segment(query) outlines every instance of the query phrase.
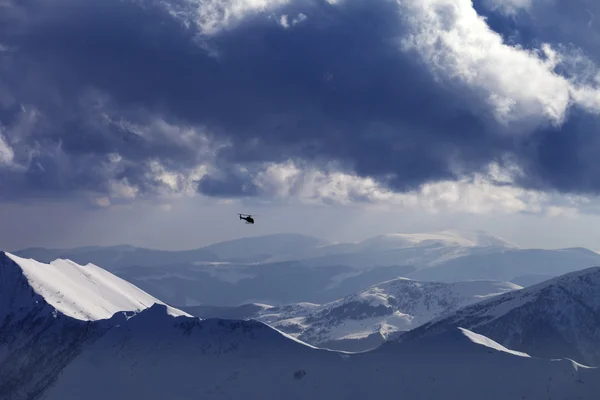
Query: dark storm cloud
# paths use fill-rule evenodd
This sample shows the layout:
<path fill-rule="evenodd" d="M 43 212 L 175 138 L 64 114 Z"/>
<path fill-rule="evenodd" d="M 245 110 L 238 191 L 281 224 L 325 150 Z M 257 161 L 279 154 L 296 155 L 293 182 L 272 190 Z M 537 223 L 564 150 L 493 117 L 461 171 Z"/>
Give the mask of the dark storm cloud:
<path fill-rule="evenodd" d="M 237 197 L 254 196 L 258 195 L 260 191 L 258 187 L 253 181 L 251 176 L 237 171 L 227 170 L 220 173 L 220 176 L 216 176 L 207 175 L 201 178 L 198 183 L 198 190 L 201 192 L 211 196 L 233 198 Z"/>
<path fill-rule="evenodd" d="M 2 172 L 1 196 L 17 198 L 26 195 L 68 195 L 77 190 L 108 192 L 110 179 L 124 179 L 150 193 L 160 184 L 148 176 L 148 161 L 158 160 L 172 171 L 186 171 L 211 158 L 200 149 L 202 141 L 182 140 L 183 131 L 155 124 L 164 120 L 172 127 L 196 127 L 213 140 L 232 143 L 215 154 L 214 165 L 223 170 L 199 181 L 199 191 L 216 196 L 259 195 L 251 175 L 235 173 L 234 165 L 249 165 L 254 172 L 264 163 L 295 159 L 318 164 L 333 160 L 359 175 L 372 177 L 396 190 L 408 190 L 430 181 L 458 178 L 457 174 L 481 171 L 492 161 L 502 162 L 506 154 L 531 174 L 520 181 L 524 186 L 576 191 L 598 189 L 595 151 L 599 145 L 590 131 L 596 124 L 596 118 L 579 114 L 557 132 L 541 131 L 532 137 L 503 135 L 486 112 L 473 109 L 472 99 L 458 86 L 437 83 L 413 55 L 399 51 L 396 39 L 404 33 L 394 2 L 355 0 L 334 7 L 323 1 L 301 1 L 277 11 L 276 15 L 306 13 L 307 19 L 285 30 L 265 14 L 245 18 L 240 24 L 203 39 L 216 55 L 201 44 L 195 26 L 188 27 L 168 13 L 163 3 L 105 0 L 43 2 L 32 0 L 8 3 L 0 18 L 0 44 L 12 50 L 0 52 L 0 87 L 6 86 L 5 102 L 0 100 L 0 116 L 6 139 L 15 154 L 14 162 L 28 165 L 27 171 L 9 170 Z M 120 154 L 119 163 L 110 162 L 110 154 Z M 29 116 L 20 106 L 38 112 Z"/>

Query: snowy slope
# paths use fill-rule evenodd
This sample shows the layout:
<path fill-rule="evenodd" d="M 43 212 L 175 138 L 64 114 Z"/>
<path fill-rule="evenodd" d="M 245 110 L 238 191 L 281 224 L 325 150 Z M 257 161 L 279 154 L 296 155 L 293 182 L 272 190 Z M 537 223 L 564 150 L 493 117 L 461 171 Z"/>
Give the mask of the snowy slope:
<path fill-rule="evenodd" d="M 54 385 L 45 392 L 40 400 L 59 400 L 86 399 L 90 400 L 169 399 L 344 399 L 387 398 L 397 395 L 410 400 L 452 398 L 450 399 L 531 400 L 554 399 L 595 399 L 600 388 L 600 371 L 566 361 L 541 360 L 508 351 L 492 341 L 464 330 L 458 330 L 408 346 L 399 345 L 387 346 L 372 352 L 349 355 L 312 348 L 283 335 L 263 324 L 253 321 L 194 320 L 186 317 L 168 316 L 163 306 L 155 305 L 114 328 L 82 352 L 61 374 Z"/>
<path fill-rule="evenodd" d="M 85 345 L 100 337 L 115 325 L 124 321 L 127 317 L 122 311 L 139 311 L 157 303 L 162 303 L 128 283 L 93 265 L 82 266 L 63 260 L 47 264 L 21 258 L 9 253 L 0 252 L 0 400 L 27 399 L 43 391 L 55 378 L 57 373 L 73 359 Z M 169 307 L 168 312 L 173 315 L 188 315 Z"/>
<path fill-rule="evenodd" d="M 375 347 L 383 342 L 391 334 L 401 331 L 407 331 L 439 316 L 448 314 L 462 307 L 509 291 L 521 289 L 518 285 L 506 282 L 480 281 L 453 283 L 420 282 L 404 278 L 398 278 L 372 286 L 356 294 L 320 306 L 305 303 L 265 309 L 255 318 L 279 329 L 315 346 L 352 351 L 364 350 Z"/>
<path fill-rule="evenodd" d="M 415 339 L 431 336 L 460 327 L 482 334 L 504 345 L 513 349 L 544 357 L 567 357 L 588 365 L 600 366 L 600 287 L 600 268 L 591 268 L 561 276 L 518 291 L 508 293 L 461 309 L 447 317 L 436 319 L 401 336 L 399 340 L 409 342 Z"/>
<path fill-rule="evenodd" d="M 537 359 L 512 351 L 485 337 L 466 330 L 456 330 L 407 344 L 387 344 L 372 352 L 348 354 L 317 349 L 257 321 L 199 320 L 156 301 L 149 307 L 143 308 L 152 300 L 107 274 L 86 271 L 89 266 L 38 264 L 0 252 L 0 398 L 8 400 L 62 400 L 87 399 L 93 400 L 168 399 L 358 399 L 386 397 L 396 393 L 411 399 L 461 398 L 466 399 L 547 399 L 550 392 L 553 399 L 594 399 L 600 389 L 600 371 L 569 362 Z M 124 305 L 142 311 L 125 313 L 117 312 L 109 319 L 92 320 L 103 313 L 89 305 L 88 295 L 104 303 L 103 310 Z M 70 294 L 64 297 L 56 296 L 55 290 Z M 76 300 L 75 304 L 65 305 L 63 299 Z M 301 308 L 306 310 L 316 305 L 303 304 Z M 120 298 L 117 286 L 125 291 Z"/>
<path fill-rule="evenodd" d="M 83 320 L 92 320 L 107 319 L 117 312 L 126 311 L 139 311 L 148 307 L 155 303 L 165 304 L 158 300 L 128 282 L 121 279 L 101 268 L 92 264 L 83 266 L 69 260 L 56 260 L 49 264 L 41 263 L 31 259 L 25 259 L 9 253 L 4 254 L 18 265 L 33 290 L 60 313 L 73 318 Z M 183 315 L 182 311 L 169 307 L 169 311 L 178 315 Z"/>

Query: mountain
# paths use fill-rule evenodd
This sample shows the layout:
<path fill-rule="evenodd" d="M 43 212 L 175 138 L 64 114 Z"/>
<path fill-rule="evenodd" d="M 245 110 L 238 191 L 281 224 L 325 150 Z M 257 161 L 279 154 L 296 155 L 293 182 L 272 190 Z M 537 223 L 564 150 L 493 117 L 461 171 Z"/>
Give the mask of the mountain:
<path fill-rule="evenodd" d="M 26 248 L 13 253 L 24 258 L 31 258 L 44 262 L 49 262 L 59 259 L 70 259 L 81 264 L 92 263 L 98 265 L 105 265 L 112 270 L 122 267 L 135 266 L 167 266 L 177 264 L 217 263 L 221 262 L 230 263 L 254 263 L 264 261 L 274 256 L 300 255 L 327 244 L 324 240 L 300 234 L 275 234 L 269 235 L 242 238 L 218 243 L 197 249 L 180 251 L 166 251 L 143 248 L 125 245 L 117 246 L 91 246 L 67 249 Z"/>
<path fill-rule="evenodd" d="M 216 318 L 223 319 L 242 320 L 256 318 L 263 312 L 269 309 L 273 309 L 273 306 L 262 304 L 252 303 L 235 307 L 199 305 L 197 306 L 187 306 L 179 307 L 177 308 L 194 316 L 204 319 L 212 319 Z"/>
<path fill-rule="evenodd" d="M 122 267 L 139 266 L 147 267 L 156 266 L 166 266 L 174 264 L 221 261 L 219 257 L 207 250 L 203 249 L 184 251 L 165 251 L 141 248 L 132 246 L 108 246 L 106 247 L 84 247 L 69 249 L 28 248 L 14 252 L 14 254 L 23 258 L 31 258 L 42 262 L 49 263 L 58 259 L 69 259 L 80 264 L 88 264 L 105 265 L 109 270 L 114 271 Z"/>
<path fill-rule="evenodd" d="M 261 322 L 214 319 L 201 320 L 164 304 L 131 285 L 93 265 L 82 266 L 66 260 L 46 264 L 24 259 L 8 253 L 0 253 L 0 398 L 10 400 L 70 400 L 86 398 L 91 400 L 168 399 L 242 399 L 266 398 L 307 399 L 357 399 L 387 397 L 397 393 L 412 399 L 449 398 L 480 399 L 547 399 L 549 392 L 556 399 L 593 399 L 600 389 L 600 371 L 570 361 L 536 359 L 503 347 L 494 341 L 465 329 L 458 329 L 412 342 L 386 344 L 373 351 L 355 354 L 316 349 Z"/>
<path fill-rule="evenodd" d="M 511 282 L 520 286 L 525 287 L 531 286 L 545 281 L 554 278 L 554 275 L 538 274 L 530 274 L 526 275 L 518 276 L 512 279 Z"/>
<path fill-rule="evenodd" d="M 475 249 L 517 249 L 519 247 L 500 238 L 480 231 L 447 230 L 447 231 L 408 234 L 402 233 L 383 234 L 356 243 L 339 243 L 320 246 L 309 253 L 289 255 L 282 255 L 270 258 L 268 262 L 278 262 L 294 260 L 300 260 L 314 266 L 322 266 L 339 264 L 363 268 L 379 265 L 415 265 L 422 267 L 436 260 L 466 254 Z"/>
<path fill-rule="evenodd" d="M 125 281 L 94 265 L 82 266 L 67 260 L 58 260 L 48 264 L 21 258 L 9 253 L 0 252 L 0 366 L 0 398 L 8 400 L 24 398 L 43 392 L 53 381 L 57 373 L 75 357 L 85 343 L 92 342 L 126 318 L 122 311 L 140 311 L 154 304 L 164 304 Z M 169 312 L 174 315 L 188 315 L 169 307 Z"/>
<path fill-rule="evenodd" d="M 448 314 L 462 307 L 522 287 L 506 282 L 479 281 L 455 283 L 418 282 L 404 278 L 397 278 L 372 286 L 368 289 L 327 304 L 300 303 L 277 307 L 255 304 L 228 309 L 191 307 L 183 309 L 195 316 L 228 318 L 232 316 L 262 321 L 286 333 L 314 346 L 345 351 L 364 351 L 381 345 L 390 335 L 416 327 L 438 316 Z"/>
<path fill-rule="evenodd" d="M 270 323 L 274 322 L 273 326 L 287 333 L 302 332 L 294 336 L 305 342 L 321 347 L 351 351 L 362 351 L 373 348 L 387 340 L 390 334 L 409 330 L 439 316 L 448 314 L 462 307 L 521 287 L 507 282 L 477 281 L 454 283 L 420 282 L 403 278 L 398 278 L 371 287 L 357 294 L 345 297 L 339 300 L 308 311 L 307 315 L 297 314 L 278 316 L 277 310 L 269 309 L 265 310 L 260 320 Z"/>
<path fill-rule="evenodd" d="M 499 237 L 494 236 L 481 231 L 453 230 L 447 230 L 438 232 L 403 234 L 397 233 L 380 235 L 370 239 L 360 242 L 357 246 L 360 251 L 376 251 L 415 247 L 444 246 L 471 247 L 487 247 L 492 246 L 496 247 L 517 248 L 519 247 Z"/>
<path fill-rule="evenodd" d="M 600 255 L 593 251 L 581 248 L 551 250 L 537 249 L 510 249 L 487 251 L 475 251 L 463 256 L 440 261 L 431 264 L 426 268 L 422 268 L 413 272 L 408 276 L 417 280 L 437 280 L 449 282 L 454 282 L 472 279 L 486 279 L 510 281 L 525 275 L 542 275 L 548 277 L 554 277 L 571 272 L 592 267 L 600 266 Z"/>
<path fill-rule="evenodd" d="M 414 268 L 401 266 L 373 268 L 358 271 L 350 267 L 339 265 L 333 265 L 326 268 L 314 268 L 298 262 L 283 262 L 281 263 L 257 264 L 173 265 L 166 267 L 132 267 L 115 270 L 115 274 L 168 303 L 183 306 L 211 305 L 218 306 L 237 306 L 242 304 L 255 303 L 281 305 L 306 301 L 322 304 L 365 289 L 374 284 L 400 276 L 405 276 Z"/>
<path fill-rule="evenodd" d="M 44 393 L 40 400 L 67 400 L 84 398 L 93 400 L 142 398 L 146 400 L 179 399 L 344 399 L 387 398 L 396 393 L 415 400 L 446 398 L 515 400 L 524 398 L 536 400 L 547 399 L 549 395 L 557 399 L 594 399 L 600 389 L 600 371 L 582 366 L 566 360 L 552 361 L 532 358 L 505 348 L 486 338 L 466 330 L 457 330 L 407 346 L 386 346 L 375 351 L 352 355 L 312 348 L 257 321 L 200 320 L 167 315 L 163 306 L 156 305 L 112 329 L 88 347 L 62 371 L 55 384 Z"/>
<path fill-rule="evenodd" d="M 581 248 L 551 250 L 537 249 L 522 249 L 500 238 L 478 231 L 444 231 L 427 233 L 381 235 L 356 243 L 329 243 L 317 238 L 296 234 L 279 234 L 244 238 L 215 244 L 197 250 L 166 252 L 122 246 L 102 248 L 85 248 L 70 250 L 25 250 L 15 255 L 48 263 L 58 258 L 68 258 L 80 264 L 90 263 L 100 265 L 152 295 L 169 303 L 184 306 L 210 305 L 228 307 L 251 303 L 262 303 L 276 306 L 301 302 L 324 304 L 358 292 L 378 283 L 401 276 L 419 281 L 460 282 L 471 280 L 486 280 L 507 281 L 526 286 L 566 273 L 600 265 L 600 254 Z"/>
<path fill-rule="evenodd" d="M 448 316 L 436 319 L 400 336 L 399 341 L 406 342 L 454 330 L 458 327 L 468 329 L 488 337 L 507 347 L 533 355 L 546 358 L 569 358 L 588 365 L 600 366 L 600 277 L 600 268 L 597 267 L 571 273 L 519 290 L 501 295 L 461 309 Z"/>
<path fill-rule="evenodd" d="M 220 259 L 236 262 L 266 262 L 275 257 L 288 258 L 294 260 L 312 252 L 321 247 L 330 244 L 327 241 L 306 235 L 288 233 L 286 234 L 277 234 L 249 237 L 222 242 L 204 247 L 203 250 L 217 255 Z"/>

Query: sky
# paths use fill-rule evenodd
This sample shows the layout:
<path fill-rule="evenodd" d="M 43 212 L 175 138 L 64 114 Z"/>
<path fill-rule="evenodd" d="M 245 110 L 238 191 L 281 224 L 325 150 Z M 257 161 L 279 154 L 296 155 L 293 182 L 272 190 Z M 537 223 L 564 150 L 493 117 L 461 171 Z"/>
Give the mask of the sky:
<path fill-rule="evenodd" d="M 11 250 L 34 246 L 61 247 L 126 244 L 165 249 L 187 249 L 237 237 L 293 231 L 336 241 L 354 241 L 385 233 L 467 229 L 485 230 L 523 246 L 549 248 L 579 246 L 600 250 L 600 129 L 600 3 L 587 0 L 89 0 L 0 0 L 0 222 L 0 248 Z M 246 225 L 237 220 L 237 212 L 257 214 L 257 225 Z"/>

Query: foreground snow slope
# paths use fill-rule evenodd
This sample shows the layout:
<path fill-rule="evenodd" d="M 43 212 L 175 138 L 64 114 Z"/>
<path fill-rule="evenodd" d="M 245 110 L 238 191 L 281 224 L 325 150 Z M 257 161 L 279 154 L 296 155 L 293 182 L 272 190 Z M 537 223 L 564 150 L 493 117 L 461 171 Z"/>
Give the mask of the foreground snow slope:
<path fill-rule="evenodd" d="M 81 399 L 98 400 L 161 399 L 345 399 L 388 398 L 399 395 L 408 399 L 524 399 L 595 399 L 600 388 L 600 371 L 578 365 L 566 360 L 556 361 L 537 359 L 509 352 L 494 342 L 465 330 L 454 330 L 444 335 L 422 340 L 408 346 L 400 344 L 386 345 L 376 351 L 350 355 L 312 348 L 283 335 L 260 322 L 252 321 L 202 320 L 168 315 L 163 305 L 155 305 L 115 327 L 86 349 L 62 371 L 55 384 L 44 393 L 41 400 L 62 400 Z"/>
<path fill-rule="evenodd" d="M 60 260 L 49 264 L 45 264 L 17 257 L 9 253 L 0 252 L 0 399 L 5 400 L 33 398 L 44 391 L 61 369 L 75 358 L 81 349 L 107 332 L 110 328 L 127 318 L 121 311 L 138 311 L 160 302 L 132 285 L 93 265 L 81 266 L 68 261 Z M 169 307 L 168 312 L 173 315 L 188 315 L 180 311 Z"/>
<path fill-rule="evenodd" d="M 452 283 L 420 282 L 404 278 L 398 278 L 378 284 L 358 293 L 324 305 L 304 304 L 267 308 L 261 311 L 255 318 L 316 346 L 352 351 L 361 351 L 375 347 L 385 341 L 390 334 L 411 329 L 442 315 L 446 315 L 462 307 L 514 290 L 523 289 L 519 286 L 508 282 L 478 281 Z"/>
<path fill-rule="evenodd" d="M 480 333 L 495 340 L 508 347 L 543 357 L 566 357 L 590 365 L 600 365 L 600 268 L 592 268 L 564 275 L 518 291 L 508 293 L 464 308 L 446 317 L 434 320 L 403 335 L 400 340 L 408 342 L 417 339 L 434 335 L 461 327 Z"/>

